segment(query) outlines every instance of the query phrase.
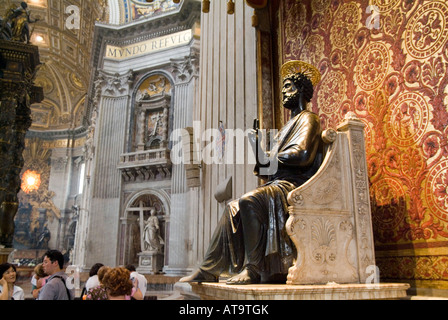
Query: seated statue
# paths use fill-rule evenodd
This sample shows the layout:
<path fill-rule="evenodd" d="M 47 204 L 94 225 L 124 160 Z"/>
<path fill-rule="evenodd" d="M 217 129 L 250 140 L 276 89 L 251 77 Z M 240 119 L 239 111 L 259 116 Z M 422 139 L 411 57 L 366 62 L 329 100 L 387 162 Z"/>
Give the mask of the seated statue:
<path fill-rule="evenodd" d="M 198 270 L 189 276 L 182 278 L 180 282 L 217 282 L 223 272 L 237 273 L 225 282 L 230 285 L 285 282 L 289 267 L 293 264 L 295 249 L 285 229 L 285 225 L 288 218 L 288 204 L 287 199 L 289 192 L 301 185 L 314 175 L 321 165 L 323 148 L 319 116 L 305 109 L 313 94 L 313 88 L 320 80 L 320 74 L 317 69 L 300 61 L 291 61 L 282 66 L 283 87 L 282 92 L 282 105 L 291 111 L 291 118 L 276 136 L 270 152 L 264 152 L 263 157 L 276 161 L 276 172 L 259 175 L 268 182 L 238 199 L 230 202 L 226 208 L 212 238 L 207 252 Z M 254 130 L 249 136 L 249 140 L 258 155 L 262 147 Z M 269 167 L 271 163 L 256 165 L 255 174 L 266 172 L 262 167 Z"/>

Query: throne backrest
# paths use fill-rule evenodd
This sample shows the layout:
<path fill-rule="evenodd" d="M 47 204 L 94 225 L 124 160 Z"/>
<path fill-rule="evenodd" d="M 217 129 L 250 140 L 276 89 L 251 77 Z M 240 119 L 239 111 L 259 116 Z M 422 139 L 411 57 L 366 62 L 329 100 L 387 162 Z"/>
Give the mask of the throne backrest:
<path fill-rule="evenodd" d="M 365 283 L 371 274 L 375 262 L 367 170 L 364 140 L 364 125 L 353 113 L 349 113 L 339 127 L 335 130 L 331 129 L 324 131 L 322 137 L 326 145 L 324 160 L 318 172 L 304 184 L 289 193 L 288 199 L 290 216 L 287 223 L 287 230 L 297 249 L 297 256 L 294 266 L 290 268 L 288 276 L 288 284 L 320 284 L 329 282 L 346 283 Z"/>

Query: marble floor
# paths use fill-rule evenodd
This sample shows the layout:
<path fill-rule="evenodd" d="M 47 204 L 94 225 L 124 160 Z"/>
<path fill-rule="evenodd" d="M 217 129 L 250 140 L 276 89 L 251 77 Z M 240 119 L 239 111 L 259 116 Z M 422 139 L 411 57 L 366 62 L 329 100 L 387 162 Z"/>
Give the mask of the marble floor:
<path fill-rule="evenodd" d="M 145 297 L 149 300 L 187 300 L 188 296 L 182 295 L 186 289 L 178 290 L 178 278 L 174 277 L 169 277 L 161 275 L 147 275 L 148 285 L 148 290 Z M 31 291 L 32 288 L 31 281 L 32 272 L 24 272 L 22 269 L 16 283 L 19 286 L 25 291 L 25 299 L 33 299 Z M 409 295 L 399 298 L 402 300 L 448 300 L 448 297 L 441 296 L 421 295 L 423 294 Z M 80 297 L 81 291 L 77 289 L 76 297 Z M 192 293 L 190 288 L 189 292 Z M 184 286 L 188 284 L 184 284 Z"/>

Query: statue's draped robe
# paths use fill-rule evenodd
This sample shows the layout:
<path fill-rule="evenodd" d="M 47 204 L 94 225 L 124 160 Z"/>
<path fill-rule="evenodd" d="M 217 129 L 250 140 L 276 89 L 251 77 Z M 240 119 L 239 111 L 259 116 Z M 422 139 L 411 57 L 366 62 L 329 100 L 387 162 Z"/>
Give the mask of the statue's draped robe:
<path fill-rule="evenodd" d="M 287 196 L 291 191 L 305 182 L 317 171 L 322 161 L 322 150 L 321 133 L 318 115 L 308 111 L 304 111 L 290 120 L 276 135 L 270 154 L 278 159 L 278 170 L 270 176 L 264 176 L 268 182 L 227 205 L 222 217 L 212 238 L 210 245 L 200 269 L 217 276 L 223 272 L 239 272 L 248 263 L 255 265 L 258 271 L 266 277 L 278 274 L 286 274 L 293 261 L 295 252 L 293 245 L 285 229 L 288 212 Z M 246 213 L 239 208 L 243 208 L 242 200 L 246 208 L 248 202 L 250 207 L 255 213 L 261 227 L 257 234 L 245 234 L 241 216 Z M 244 237 L 257 237 L 255 248 L 249 253 L 245 253 Z M 302 159 L 304 150 L 307 158 L 305 163 Z"/>

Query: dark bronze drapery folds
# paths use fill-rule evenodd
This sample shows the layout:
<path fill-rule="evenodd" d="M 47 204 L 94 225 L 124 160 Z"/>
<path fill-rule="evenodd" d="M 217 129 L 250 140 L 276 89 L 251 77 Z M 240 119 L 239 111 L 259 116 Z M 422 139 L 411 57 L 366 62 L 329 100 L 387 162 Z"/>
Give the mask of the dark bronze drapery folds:
<path fill-rule="evenodd" d="M 291 111 L 292 118 L 278 133 L 269 152 L 263 151 L 272 162 L 261 165 L 257 164 L 255 172 L 267 180 L 265 184 L 229 203 L 226 208 L 212 238 L 209 248 L 199 269 L 192 275 L 180 280 L 184 282 L 194 282 L 217 281 L 222 272 L 239 273 L 227 280 L 227 284 L 244 284 L 264 282 L 284 282 L 289 268 L 293 262 L 295 250 L 284 228 L 288 217 L 288 206 L 287 197 L 290 192 L 305 182 L 317 172 L 322 162 L 322 142 L 319 116 L 305 109 L 312 96 L 314 86 L 320 79 L 320 73 L 313 67 L 297 60 L 284 65 L 281 72 L 284 77 L 282 94 L 283 98 L 283 106 Z M 256 136 L 257 133 L 256 129 L 248 138 L 254 150 L 260 150 L 261 146 Z"/>

